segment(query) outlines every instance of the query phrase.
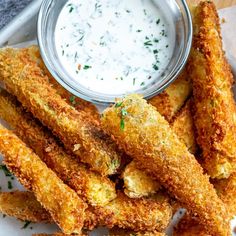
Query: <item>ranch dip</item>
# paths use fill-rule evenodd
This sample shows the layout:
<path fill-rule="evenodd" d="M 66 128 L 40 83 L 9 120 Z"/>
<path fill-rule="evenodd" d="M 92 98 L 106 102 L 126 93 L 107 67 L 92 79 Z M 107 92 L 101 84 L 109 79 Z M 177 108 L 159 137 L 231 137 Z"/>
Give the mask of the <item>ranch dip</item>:
<path fill-rule="evenodd" d="M 70 78 L 79 85 L 95 92 L 110 95 L 124 94 L 137 91 L 147 86 L 155 81 L 157 77 L 161 76 L 164 70 L 170 61 L 173 51 L 173 43 L 168 23 L 161 11 L 152 0 L 69 0 L 63 8 L 58 18 L 55 31 L 55 44 L 58 57 Z"/>

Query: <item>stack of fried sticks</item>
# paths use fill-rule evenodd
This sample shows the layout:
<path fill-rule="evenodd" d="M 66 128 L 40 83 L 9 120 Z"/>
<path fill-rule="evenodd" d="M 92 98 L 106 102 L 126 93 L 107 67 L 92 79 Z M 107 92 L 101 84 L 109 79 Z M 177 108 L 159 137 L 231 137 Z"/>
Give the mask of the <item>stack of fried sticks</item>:
<path fill-rule="evenodd" d="M 236 109 L 232 91 L 233 79 L 222 48 L 219 20 L 214 4 L 209 1 L 203 1 L 193 9 L 194 31 L 193 47 L 187 66 L 177 80 L 161 94 L 147 102 L 138 95 L 130 95 L 104 111 L 101 120 L 95 107 L 91 104 L 75 97 L 61 87 L 51 76 L 42 61 L 38 48 L 34 46 L 22 49 L 4 48 L 0 50 L 0 79 L 6 90 L 0 91 L 0 117 L 11 126 L 12 132 L 0 125 L 0 151 L 3 155 L 6 166 L 26 188 L 29 192 L 0 193 L 0 212 L 26 221 L 56 223 L 62 232 L 53 235 L 87 235 L 87 231 L 99 226 L 105 226 L 111 229 L 110 235 L 163 235 L 175 211 L 182 206 L 188 209 L 187 214 L 174 231 L 174 235 L 200 235 L 227 236 L 231 234 L 229 221 L 236 213 L 234 194 L 236 190 Z"/>

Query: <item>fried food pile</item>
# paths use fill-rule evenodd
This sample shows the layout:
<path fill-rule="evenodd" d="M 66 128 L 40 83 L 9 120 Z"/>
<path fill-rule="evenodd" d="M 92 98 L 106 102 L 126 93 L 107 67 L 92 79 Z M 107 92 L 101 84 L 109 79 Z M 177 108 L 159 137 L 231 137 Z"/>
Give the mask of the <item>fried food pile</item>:
<path fill-rule="evenodd" d="M 148 101 L 144 100 L 141 95 L 133 94 L 127 96 L 105 110 L 101 117 L 94 105 L 74 96 L 59 85 L 49 73 L 42 60 L 37 46 L 19 49 L 9 48 L 0 48 L 0 80 L 4 87 L 0 92 L 0 118 L 9 124 L 10 130 L 0 125 L 0 152 L 3 156 L 4 163 L 9 170 L 27 190 L 26 192 L 17 191 L 0 193 L 0 212 L 24 221 L 51 223 L 56 223 L 62 231 L 52 235 L 86 235 L 97 226 L 104 226 L 110 229 L 110 235 L 133 235 L 164 236 L 167 228 L 175 212 L 180 208 L 187 208 L 187 213 L 174 229 L 174 236 L 187 235 L 231 236 L 230 221 L 236 213 L 236 133 L 236 108 L 232 90 L 233 78 L 222 48 L 219 20 L 214 4 L 209 1 L 202 1 L 192 10 L 194 33 L 192 50 L 187 64 L 179 77 L 165 91 Z"/>

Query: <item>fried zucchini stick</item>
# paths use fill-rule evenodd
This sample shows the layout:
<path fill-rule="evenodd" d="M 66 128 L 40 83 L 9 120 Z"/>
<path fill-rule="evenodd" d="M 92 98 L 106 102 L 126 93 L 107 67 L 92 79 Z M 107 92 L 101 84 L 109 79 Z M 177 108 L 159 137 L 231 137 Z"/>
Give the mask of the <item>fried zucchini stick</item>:
<path fill-rule="evenodd" d="M 57 223 L 64 233 L 79 233 L 83 227 L 84 215 L 86 204 L 79 198 L 77 194 L 60 180 L 53 171 L 48 168 L 33 151 L 26 146 L 18 137 L 13 134 L 13 132 L 6 129 L 0 125 L 0 151 L 4 158 L 4 162 L 8 168 L 26 188 L 34 192 L 38 201 L 44 206 L 51 215 L 54 221 Z"/>
<path fill-rule="evenodd" d="M 87 229 L 92 229 L 97 226 L 107 226 L 110 228 L 117 226 L 130 229 L 137 231 L 150 231 L 154 230 L 161 231 L 165 229 L 169 223 L 172 215 L 172 210 L 165 196 L 157 195 L 153 198 L 147 199 L 131 199 L 119 192 L 119 196 L 107 205 L 98 209 L 86 208 L 84 226 Z M 0 212 L 9 216 L 17 218 L 21 220 L 27 220 L 35 222 L 41 222 L 42 218 L 41 214 L 43 214 L 43 222 L 53 222 L 50 216 L 47 212 L 37 201 L 34 195 L 30 192 L 13 192 L 11 193 L 0 193 Z M 31 204 L 35 207 L 30 208 Z"/>
<path fill-rule="evenodd" d="M 235 103 L 232 90 L 233 77 L 229 65 L 226 60 L 224 52 L 222 48 L 222 41 L 221 37 L 219 19 L 214 3 L 209 1 L 204 1 L 197 6 L 194 12 L 194 24 L 195 28 L 194 33 L 193 47 L 188 64 L 188 68 L 189 74 L 193 82 L 194 106 L 195 113 L 194 117 L 197 134 L 197 142 L 202 150 L 203 162 L 203 166 L 212 178 L 228 178 L 232 172 L 236 171 L 236 112 Z"/>
<path fill-rule="evenodd" d="M 41 57 L 40 52 L 38 46 L 34 45 L 27 48 L 20 50 L 24 50 L 26 51 L 25 56 L 28 58 L 26 59 L 32 62 L 32 63 L 36 63 L 47 75 L 49 79 L 49 81 L 53 86 L 61 97 L 66 100 L 66 102 L 74 107 L 77 111 L 81 112 L 81 111 L 86 113 L 87 115 L 91 115 L 92 118 L 98 120 L 100 116 L 98 111 L 95 105 L 80 98 L 75 96 L 65 89 L 55 80 L 47 69 Z"/>
<path fill-rule="evenodd" d="M 136 161 L 132 161 L 131 163 L 127 165 L 122 175 L 124 182 L 125 191 L 126 195 L 132 198 L 137 198 L 147 196 L 156 192 L 160 189 L 160 183 L 152 178 L 144 171 L 138 169 L 139 165 Z M 176 115 L 173 120 L 173 123 L 171 123 L 171 128 L 177 135 L 186 145 L 189 151 L 194 154 L 196 151 L 196 142 L 194 134 L 194 127 L 193 120 L 191 112 L 191 101 L 189 100 L 180 111 Z"/>
<path fill-rule="evenodd" d="M 77 192 L 78 195 L 85 201 L 92 205 L 104 205 L 116 197 L 116 192 L 114 184 L 109 179 L 91 171 L 82 164 L 79 163 L 77 159 L 72 156 L 68 155 L 58 143 L 49 131 L 33 118 L 31 114 L 26 112 L 16 100 L 13 96 L 12 96 L 3 90 L 0 93 L 0 117 L 6 121 L 14 130 L 13 130 L 29 147 L 33 149 L 36 154 L 68 185 Z"/>
<path fill-rule="evenodd" d="M 35 195 L 31 192 L 13 191 L 15 192 L 1 192 L 0 195 L 0 212 L 8 216 L 14 217 L 23 221 L 28 221 L 37 223 L 39 222 L 52 223 L 53 221 L 50 215 L 41 205 L 36 199 Z"/>
<path fill-rule="evenodd" d="M 167 121 L 171 122 L 173 117 L 180 109 L 184 104 L 187 99 L 190 95 L 192 91 L 192 86 L 191 81 L 186 71 L 186 69 L 184 69 L 180 75 L 166 90 L 154 97 L 149 100 L 149 103 L 156 107 L 160 114 L 164 116 L 165 117 Z"/>
<path fill-rule="evenodd" d="M 181 142 L 177 136 L 171 129 L 168 123 L 156 110 L 153 106 L 147 104 L 147 102 L 138 95 L 130 95 L 118 102 L 112 107 L 106 109 L 103 114 L 102 119 L 102 124 L 104 128 L 128 154 L 139 162 L 142 166 L 150 175 L 159 180 L 161 184 L 191 211 L 199 215 L 199 220 L 202 225 L 207 226 L 208 230 L 214 235 L 230 235 L 229 219 L 229 215 L 223 203 L 218 197 L 212 185 L 210 184 L 208 176 L 204 175 L 201 167 L 193 155 L 189 153 L 186 146 Z M 191 177 L 194 172 L 194 178 Z"/>
<path fill-rule="evenodd" d="M 20 102 L 36 117 L 45 125 L 49 127 L 60 139 L 67 149 L 71 151 L 80 158 L 81 161 L 87 163 L 95 170 L 99 172 L 103 175 L 115 174 L 120 165 L 121 154 L 117 147 L 103 131 L 97 121 L 91 119 L 91 117 L 77 111 L 58 95 L 55 89 L 54 90 L 48 81 L 48 78 L 36 64 L 27 60 L 27 50 L 5 48 L 0 50 L 0 79 L 3 83 L 8 91 L 17 97 Z"/>

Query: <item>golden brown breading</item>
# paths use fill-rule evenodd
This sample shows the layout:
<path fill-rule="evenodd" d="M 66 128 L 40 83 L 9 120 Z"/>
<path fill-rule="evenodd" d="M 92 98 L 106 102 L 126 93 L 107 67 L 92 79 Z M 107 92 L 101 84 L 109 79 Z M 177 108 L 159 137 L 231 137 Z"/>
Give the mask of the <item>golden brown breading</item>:
<path fill-rule="evenodd" d="M 196 8 L 194 14 L 194 34 L 193 47 L 188 64 L 188 68 L 189 74 L 193 82 L 194 106 L 194 117 L 197 134 L 197 141 L 203 152 L 204 167 L 212 178 L 228 178 L 230 174 L 236 170 L 236 113 L 235 102 L 233 97 L 232 88 L 233 77 L 223 51 L 220 30 L 219 20 L 215 6 L 211 1 L 202 1 Z"/>
<path fill-rule="evenodd" d="M 154 193 L 158 191 L 160 187 L 160 183 L 152 178 L 144 171 L 138 169 L 139 165 L 135 160 L 126 166 L 122 176 L 124 181 L 125 190 L 126 195 L 132 198 L 138 198 L 143 196 L 147 196 Z M 191 112 L 191 101 L 189 100 L 179 112 L 175 116 L 171 125 L 172 130 L 176 133 L 180 140 L 184 142 L 191 153 L 195 154 L 197 147 L 195 139 L 194 131 L 194 127 L 193 120 Z"/>
<path fill-rule="evenodd" d="M 232 217 L 236 215 L 236 177 L 236 173 L 233 173 L 228 179 L 214 180 L 213 183 L 219 196 L 228 208 L 232 215 Z"/>
<path fill-rule="evenodd" d="M 33 151 L 26 146 L 18 137 L 13 134 L 13 132 L 6 129 L 0 125 L 0 151 L 4 158 L 4 162 L 12 173 L 15 174 L 18 179 L 25 187 L 34 192 L 37 199 L 51 215 L 54 221 L 57 223 L 64 233 L 75 233 L 79 232 L 83 226 L 84 216 L 84 212 L 86 205 L 78 196 L 75 192 L 62 182 L 51 169 L 48 168 Z"/>
<path fill-rule="evenodd" d="M 160 188 L 161 187 L 159 182 L 151 178 L 147 173 L 142 170 L 138 169 L 138 164 L 136 161 L 132 161 L 131 163 L 126 166 L 124 172 L 122 173 L 122 177 L 124 181 L 124 190 L 125 194 L 131 198 L 138 198 L 146 196 L 148 196 L 157 192 Z"/>
<path fill-rule="evenodd" d="M 195 154 L 197 150 L 197 146 L 195 136 L 194 123 L 191 111 L 191 108 L 192 100 L 189 100 L 185 105 L 180 111 L 181 112 L 177 113 L 173 120 L 172 124 L 171 122 L 171 127 L 172 129 L 183 143 L 186 145 L 190 153 Z"/>
<path fill-rule="evenodd" d="M 27 51 L 27 53 L 25 53 L 25 59 L 33 63 L 36 63 L 44 72 L 48 77 L 49 81 L 53 86 L 56 89 L 57 93 L 78 111 L 81 112 L 85 112 L 87 115 L 91 115 L 92 118 L 98 120 L 101 118 L 95 105 L 80 98 L 75 96 L 65 89 L 55 80 L 47 69 L 41 57 L 40 52 L 38 46 L 34 45 L 32 46 L 31 46 L 26 49 L 21 49 Z"/>
<path fill-rule="evenodd" d="M 207 226 L 208 230 L 215 235 L 230 235 L 229 219 L 229 215 L 223 203 L 218 197 L 212 185 L 210 184 L 208 176 L 204 175 L 201 167 L 193 155 L 188 152 L 187 147 L 183 144 L 172 130 L 168 123 L 156 110 L 153 106 L 147 104 L 147 102 L 138 95 L 130 95 L 117 103 L 112 107 L 106 109 L 103 114 L 102 123 L 104 128 L 130 156 L 139 161 L 148 173 L 158 180 L 171 193 L 190 210 L 198 214 L 201 224 Z"/>
<path fill-rule="evenodd" d="M 159 194 L 152 198 L 148 199 L 140 199 L 138 200 L 130 199 L 120 192 L 117 198 L 107 205 L 99 208 L 86 208 L 85 215 L 84 228 L 92 230 L 95 226 L 107 226 L 111 228 L 117 226 L 130 229 L 137 231 L 155 230 L 160 231 L 166 228 L 172 216 L 172 209 L 168 202 L 168 198 L 166 196 Z M 37 203 L 36 199 L 31 192 L 13 192 L 11 193 L 4 193 L 4 197 L 5 201 L 0 201 L 0 212 L 9 216 L 16 217 L 21 220 L 29 220 L 34 219 L 35 222 L 41 222 L 42 216 L 36 214 L 41 213 L 45 216 L 44 221 L 47 222 L 52 222 L 51 216 L 47 219 L 46 211 L 41 205 Z M 34 206 L 31 212 L 27 202 Z M 28 201 L 25 203 L 25 198 Z M 15 200 L 16 196 L 18 200 Z"/>
<path fill-rule="evenodd" d="M 186 71 L 186 69 L 184 69 L 178 78 L 164 91 L 158 95 L 154 97 L 149 100 L 149 103 L 156 107 L 160 114 L 164 116 L 166 120 L 170 122 L 175 114 L 176 114 L 184 104 L 187 99 L 190 95 L 192 91 L 192 86 L 191 81 Z"/>
<path fill-rule="evenodd" d="M 7 193 L 1 192 L 0 195 L 0 212 L 3 214 L 14 217 L 23 221 L 24 221 L 37 222 L 35 223 L 42 222 L 49 223 L 53 222 L 53 221 L 50 215 L 41 205 L 36 199 L 33 193 L 31 192 L 13 191 L 15 192 L 5 192 Z"/>
<path fill-rule="evenodd" d="M 113 174 L 116 172 L 120 165 L 121 154 L 112 140 L 106 135 L 104 133 L 97 121 L 91 119 L 91 117 L 77 111 L 58 95 L 55 89 L 54 90 L 48 81 L 48 78 L 38 66 L 27 59 L 28 49 L 18 49 L 6 48 L 0 50 L 0 79 L 5 85 L 7 90 L 18 98 L 18 100 L 44 124 L 50 128 L 60 139 L 64 143 L 65 147 L 79 157 L 81 161 L 87 163 L 95 170 L 99 172 L 103 175 Z"/>
<path fill-rule="evenodd" d="M 159 193 L 155 195 L 151 198 L 131 199 L 124 194 L 119 191 L 118 197 L 108 204 L 100 209 L 96 209 L 96 213 L 98 216 L 102 216 L 100 222 L 104 222 L 100 225 L 105 225 L 110 228 L 117 226 L 121 228 L 129 229 L 137 231 L 151 231 L 156 230 L 161 231 L 165 230 L 169 223 L 172 216 L 172 209 L 169 203 L 168 197 L 163 195 Z"/>
<path fill-rule="evenodd" d="M 14 130 L 13 130 L 29 147 L 33 149 L 36 154 L 68 185 L 77 192 L 78 195 L 85 201 L 92 205 L 104 205 L 116 197 L 116 192 L 114 184 L 109 179 L 91 171 L 85 166 L 79 163 L 77 159 L 67 154 L 61 146 L 57 142 L 53 136 L 49 131 L 33 118 L 31 114 L 26 112 L 16 100 L 13 96 L 12 96 L 3 90 L 0 93 L 0 117 L 6 121 Z"/>

